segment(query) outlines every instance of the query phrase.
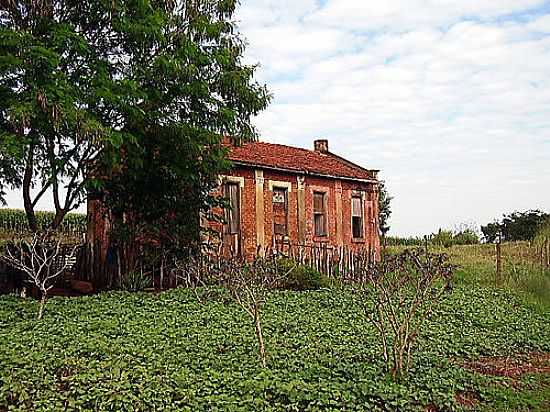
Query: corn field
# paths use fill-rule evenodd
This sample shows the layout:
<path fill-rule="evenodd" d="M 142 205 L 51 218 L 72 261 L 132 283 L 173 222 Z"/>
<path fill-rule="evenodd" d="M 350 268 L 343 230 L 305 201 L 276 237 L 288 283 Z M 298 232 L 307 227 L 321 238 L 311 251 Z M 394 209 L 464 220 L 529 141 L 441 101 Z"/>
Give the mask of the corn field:
<path fill-rule="evenodd" d="M 0 209 L 0 232 L 4 234 L 20 234 L 28 232 L 29 228 L 24 210 L 14 209 Z M 69 213 L 65 217 L 60 229 L 63 234 L 71 236 L 81 236 L 86 232 L 87 218 L 85 214 Z M 46 228 L 52 221 L 54 217 L 54 212 L 38 211 L 36 217 L 40 228 Z"/>

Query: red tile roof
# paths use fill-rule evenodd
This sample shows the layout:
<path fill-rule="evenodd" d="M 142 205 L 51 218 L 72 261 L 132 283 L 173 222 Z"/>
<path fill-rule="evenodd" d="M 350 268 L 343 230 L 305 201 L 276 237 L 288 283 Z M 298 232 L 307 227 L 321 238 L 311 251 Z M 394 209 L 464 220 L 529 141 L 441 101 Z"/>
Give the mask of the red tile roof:
<path fill-rule="evenodd" d="M 254 142 L 231 148 L 228 158 L 235 163 L 253 166 L 261 166 L 295 172 L 324 176 L 369 180 L 376 179 L 376 171 L 369 170 L 365 169 L 329 152 L 323 153 L 305 149 L 276 144 L 260 142 Z"/>

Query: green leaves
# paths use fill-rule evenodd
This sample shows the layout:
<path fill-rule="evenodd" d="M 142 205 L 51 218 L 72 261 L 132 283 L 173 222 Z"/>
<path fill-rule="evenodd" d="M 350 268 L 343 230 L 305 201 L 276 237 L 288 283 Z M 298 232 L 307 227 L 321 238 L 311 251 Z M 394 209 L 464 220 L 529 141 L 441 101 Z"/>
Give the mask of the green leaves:
<path fill-rule="evenodd" d="M 419 339 L 419 359 L 405 383 L 394 383 L 385 375 L 379 355 L 380 344 L 373 328 L 364 325 L 350 291 L 272 292 L 264 310 L 264 326 L 269 337 L 270 363 L 267 369 L 260 368 L 254 352 L 249 349 L 256 342 L 245 314 L 236 304 L 229 304 L 224 290 L 218 290 L 203 304 L 198 303 L 192 290 L 179 289 L 159 294 L 111 292 L 82 298 L 54 298 L 50 300 L 47 320 L 37 323 L 34 319 L 36 302 L 6 296 L 0 298 L 0 409 L 41 411 L 67 409 L 94 410 L 143 410 L 338 411 L 421 411 L 431 404 L 442 410 L 458 410 L 454 396 L 457 391 L 477 391 L 488 409 L 500 410 L 506 399 L 512 399 L 519 410 L 542 396 L 528 387 L 524 396 L 505 388 L 504 382 L 474 374 L 461 368 L 461 359 L 495 354 L 504 355 L 534 350 L 550 351 L 550 325 L 548 314 L 537 314 L 511 293 L 486 289 L 457 287 L 455 293 L 437 310 Z"/>
<path fill-rule="evenodd" d="M 159 206 L 158 217 L 183 206 L 190 213 L 208 207 L 210 198 L 207 194 L 215 182 L 215 176 L 228 166 L 220 155 L 220 137 L 228 134 L 243 142 L 256 137 L 251 118 L 266 107 L 269 98 L 264 88 L 253 80 L 254 70 L 241 64 L 244 43 L 232 21 L 236 1 L 222 0 L 171 2 L 117 0 L 93 2 L 54 1 L 47 4 L 17 1 L 10 3 L 3 14 L 0 42 L 0 191 L 7 185 L 20 187 L 27 193 L 32 185 L 40 193 L 47 193 L 48 185 L 52 185 L 55 193 L 53 199 L 59 218 L 83 201 L 85 191 L 94 175 L 112 176 L 111 199 L 113 208 L 124 206 L 139 215 L 143 207 L 155 203 Z M 67 182 L 71 182 L 64 202 L 57 199 L 56 188 Z M 32 216 L 36 198 L 26 202 L 27 213 Z M 192 204 L 182 194 L 192 193 L 197 201 Z M 25 167 L 30 176 L 23 180 Z"/>

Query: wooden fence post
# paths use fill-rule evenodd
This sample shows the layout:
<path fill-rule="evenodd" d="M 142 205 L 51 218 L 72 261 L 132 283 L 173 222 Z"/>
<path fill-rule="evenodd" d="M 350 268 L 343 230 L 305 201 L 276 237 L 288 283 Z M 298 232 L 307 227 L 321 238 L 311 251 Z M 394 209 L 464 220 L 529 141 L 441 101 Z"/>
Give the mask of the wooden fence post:
<path fill-rule="evenodd" d="M 499 286 L 501 282 L 502 278 L 502 263 L 501 244 L 499 239 L 495 245 L 496 251 L 496 285 Z"/>

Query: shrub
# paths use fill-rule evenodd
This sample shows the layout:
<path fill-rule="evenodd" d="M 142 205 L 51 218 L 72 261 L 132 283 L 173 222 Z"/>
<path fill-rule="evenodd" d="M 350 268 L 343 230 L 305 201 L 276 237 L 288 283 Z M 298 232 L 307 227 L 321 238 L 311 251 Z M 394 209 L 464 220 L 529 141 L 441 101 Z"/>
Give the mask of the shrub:
<path fill-rule="evenodd" d="M 318 290 L 329 282 L 319 271 L 308 265 L 302 265 L 290 259 L 282 258 L 277 261 L 277 271 L 283 278 L 281 282 L 281 289 L 298 291 L 311 290 Z"/>
<path fill-rule="evenodd" d="M 481 243 L 479 237 L 473 230 L 469 229 L 464 230 L 454 234 L 453 241 L 453 245 L 473 245 Z"/>
<path fill-rule="evenodd" d="M 139 292 L 151 287 L 153 286 L 152 278 L 146 274 L 140 271 L 130 271 L 127 275 L 123 280 L 121 285 L 121 289 L 130 292 Z"/>
<path fill-rule="evenodd" d="M 387 256 L 384 260 L 361 269 L 363 273 L 361 277 L 368 281 L 359 285 L 357 296 L 367 318 L 378 332 L 383 348 L 383 358 L 394 379 L 399 379 L 407 375 L 412 366 L 413 348 L 425 322 L 439 303 L 445 293 L 452 290 L 451 283 L 455 268 L 449 263 L 448 256 L 443 254 L 431 254 L 419 248 L 414 250 L 407 250 L 395 256 Z"/>
<path fill-rule="evenodd" d="M 432 235 L 431 242 L 434 245 L 436 245 L 444 247 L 449 247 L 453 245 L 453 235 L 452 231 L 448 230 L 442 230 L 440 229 L 437 234 Z"/>

